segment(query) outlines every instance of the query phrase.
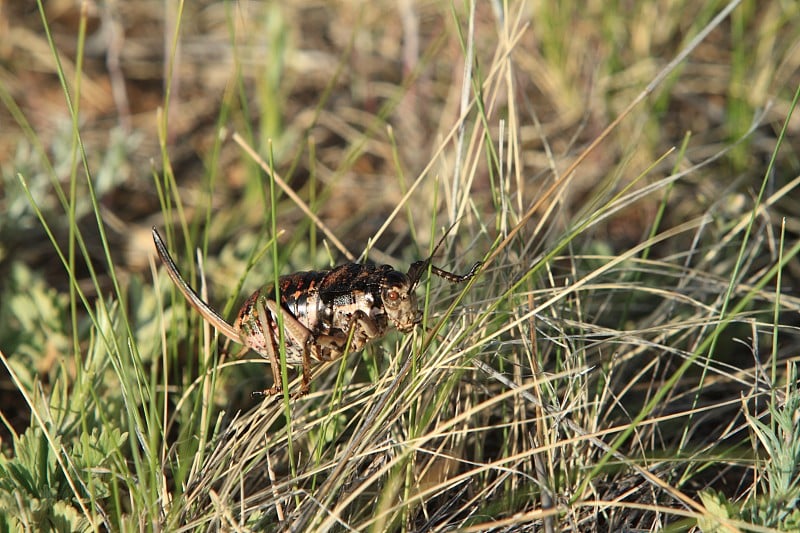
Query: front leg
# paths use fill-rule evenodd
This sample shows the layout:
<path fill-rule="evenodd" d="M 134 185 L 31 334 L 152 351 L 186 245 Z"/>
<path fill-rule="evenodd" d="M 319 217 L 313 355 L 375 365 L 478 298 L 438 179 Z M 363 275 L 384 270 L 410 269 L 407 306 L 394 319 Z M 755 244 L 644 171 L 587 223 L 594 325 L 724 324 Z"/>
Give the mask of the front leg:
<path fill-rule="evenodd" d="M 356 310 L 350 320 L 348 330 L 353 330 L 357 325 L 360 329 L 368 341 L 383 336 L 386 332 L 386 327 L 371 317 L 362 310 Z"/>
<path fill-rule="evenodd" d="M 348 324 L 345 331 L 337 329 L 334 334 L 316 336 L 314 340 L 313 353 L 316 360 L 328 362 L 342 357 L 347 349 L 352 352 L 360 351 L 368 342 L 385 334 L 387 327 L 385 321 L 378 320 L 372 318 L 362 310 L 356 310 L 348 320 Z"/>

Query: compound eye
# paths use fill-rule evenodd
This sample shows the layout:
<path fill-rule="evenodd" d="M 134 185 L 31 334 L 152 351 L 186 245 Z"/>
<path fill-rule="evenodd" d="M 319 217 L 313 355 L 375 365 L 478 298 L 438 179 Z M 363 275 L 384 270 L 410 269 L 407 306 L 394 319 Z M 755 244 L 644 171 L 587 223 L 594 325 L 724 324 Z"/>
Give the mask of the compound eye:
<path fill-rule="evenodd" d="M 391 301 L 396 301 L 400 298 L 400 294 L 395 290 L 389 290 L 387 293 L 387 298 Z"/>

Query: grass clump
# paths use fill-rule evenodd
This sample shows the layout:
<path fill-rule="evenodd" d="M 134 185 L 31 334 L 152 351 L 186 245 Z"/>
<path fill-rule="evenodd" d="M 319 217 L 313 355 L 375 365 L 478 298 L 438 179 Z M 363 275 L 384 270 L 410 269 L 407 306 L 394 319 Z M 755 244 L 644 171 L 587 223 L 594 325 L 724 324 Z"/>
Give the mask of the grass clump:
<path fill-rule="evenodd" d="M 797 186 L 796 131 L 798 8 L 791 3 L 644 3 L 629 11 L 584 2 L 333 6 L 302 2 L 287 6 L 201 1 L 155 12 L 136 3 L 58 10 L 49 5 L 0 11 L 0 98 L 2 191 L 0 198 L 0 415 L 0 528 L 81 530 L 562 530 L 792 530 L 797 528 L 797 253 L 794 199 Z M 483 260 L 479 276 L 460 286 L 425 277 L 418 291 L 424 321 L 411 335 L 389 334 L 363 351 L 315 368 L 310 394 L 257 401 L 249 394 L 272 385 L 263 360 L 224 343 L 184 303 L 156 262 L 149 231 L 156 224 L 188 281 L 229 320 L 247 294 L 285 274 L 367 258 L 403 270 L 430 252 L 449 225 L 456 224 L 433 264 L 458 273 Z M 297 389 L 297 373 L 286 368 L 287 391 Z"/>

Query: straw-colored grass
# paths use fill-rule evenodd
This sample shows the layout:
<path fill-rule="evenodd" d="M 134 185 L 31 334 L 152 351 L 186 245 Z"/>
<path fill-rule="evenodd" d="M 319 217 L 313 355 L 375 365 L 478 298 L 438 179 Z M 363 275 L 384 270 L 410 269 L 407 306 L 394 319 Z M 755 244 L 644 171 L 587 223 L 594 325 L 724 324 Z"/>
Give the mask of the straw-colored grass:
<path fill-rule="evenodd" d="M 0 375 L 0 530 L 427 531 L 796 530 L 800 527 L 798 347 L 798 123 L 794 111 L 800 88 L 800 8 L 792 2 L 524 2 L 507 3 L 370 3 L 155 2 L 0 4 L 0 356 L 5 370 Z M 182 300 L 155 257 L 149 227 L 157 225 L 186 278 L 229 320 L 247 295 L 281 275 L 367 259 L 403 270 L 423 257 L 451 224 L 456 224 L 433 264 L 458 273 L 483 260 L 478 276 L 464 285 L 426 277 L 417 292 L 425 320 L 412 334 L 391 333 L 361 352 L 315 367 L 310 394 L 295 399 L 298 369 L 286 368 L 287 394 L 264 400 L 250 396 L 272 385 L 266 361 L 222 340 Z"/>

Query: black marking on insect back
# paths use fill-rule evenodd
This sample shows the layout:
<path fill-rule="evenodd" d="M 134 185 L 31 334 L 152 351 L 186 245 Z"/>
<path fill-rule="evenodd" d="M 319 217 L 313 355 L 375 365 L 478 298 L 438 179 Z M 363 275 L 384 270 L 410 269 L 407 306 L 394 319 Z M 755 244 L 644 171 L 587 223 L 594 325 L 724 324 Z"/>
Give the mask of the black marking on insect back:
<path fill-rule="evenodd" d="M 324 270 L 322 271 L 307 271 L 295 273 L 290 275 L 282 276 L 279 281 L 281 300 L 285 302 L 292 298 L 298 298 L 301 294 L 314 294 L 329 271 Z M 270 298 L 275 300 L 273 290 L 270 294 Z"/>
<path fill-rule="evenodd" d="M 382 265 L 349 263 L 340 266 L 330 271 L 322 281 L 318 289 L 321 299 L 327 304 L 333 302 L 338 296 L 349 294 L 368 293 L 375 294 L 379 292 L 386 274 L 395 271 L 389 265 Z"/>

